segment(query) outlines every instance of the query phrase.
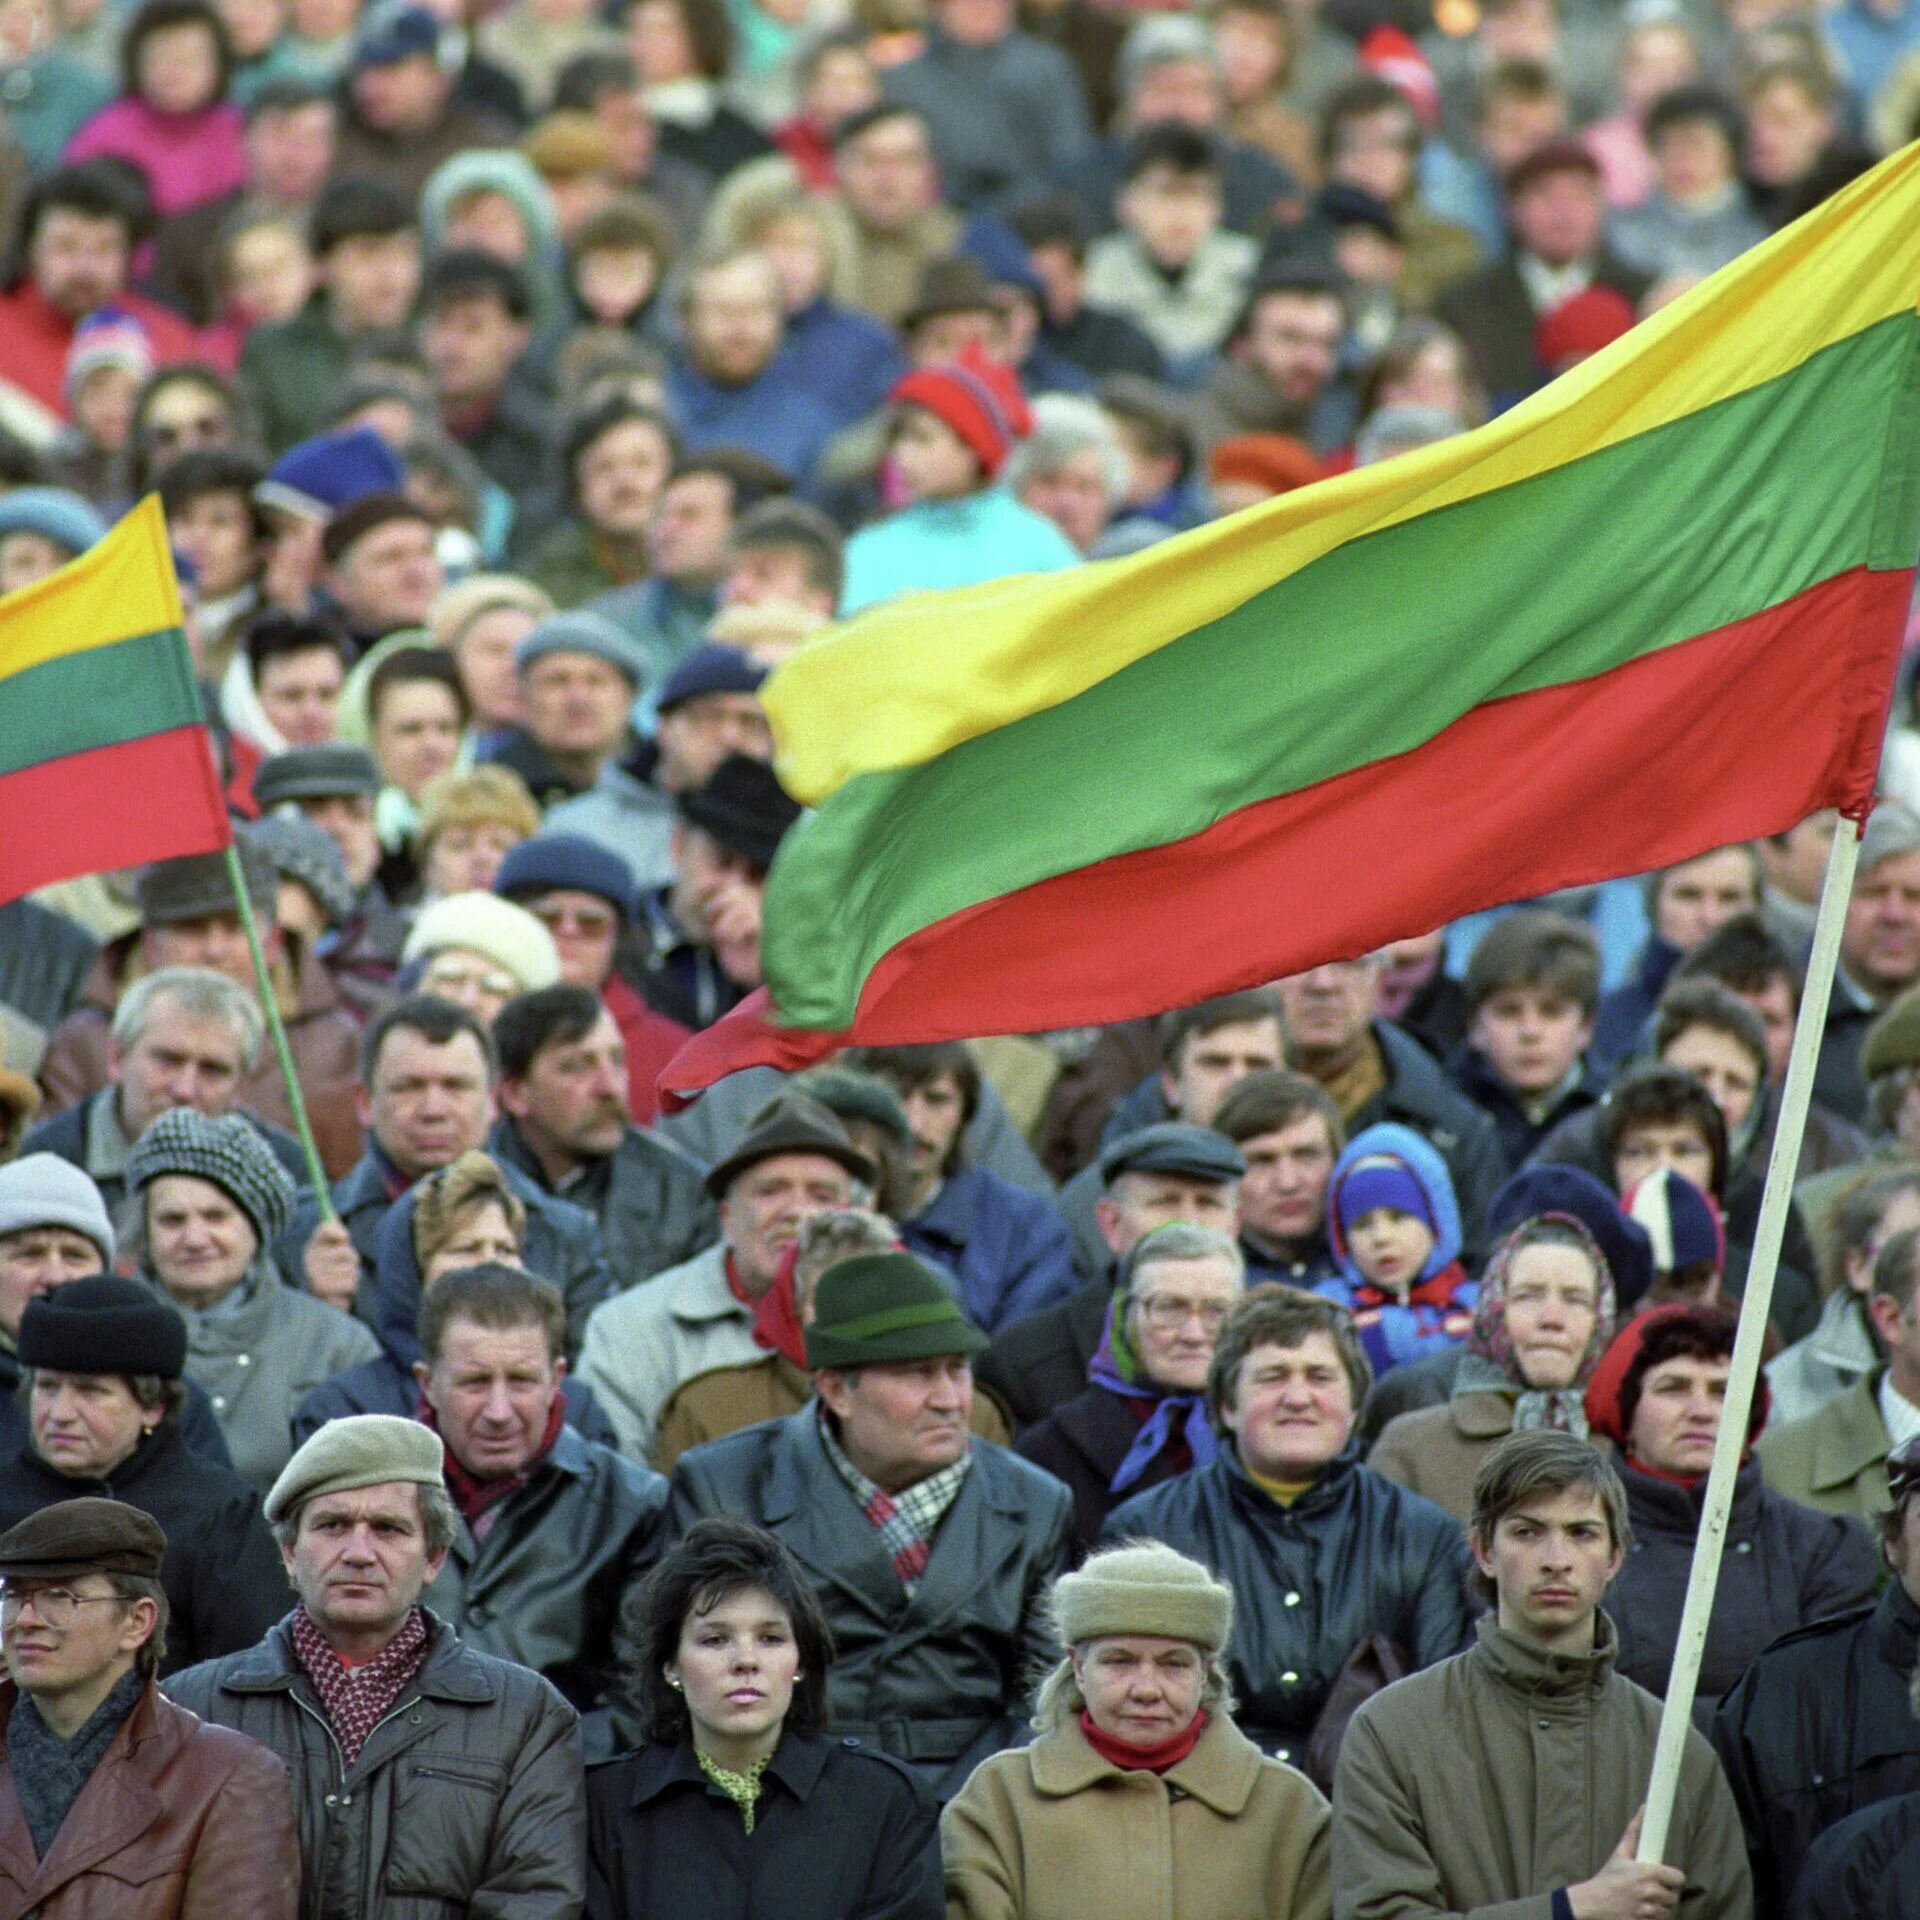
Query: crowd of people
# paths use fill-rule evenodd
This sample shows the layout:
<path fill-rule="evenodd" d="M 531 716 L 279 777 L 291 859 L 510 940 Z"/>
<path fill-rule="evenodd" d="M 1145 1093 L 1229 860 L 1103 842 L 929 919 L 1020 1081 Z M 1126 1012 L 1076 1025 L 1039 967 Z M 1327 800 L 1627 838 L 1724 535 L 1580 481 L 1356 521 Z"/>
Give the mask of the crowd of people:
<path fill-rule="evenodd" d="M 663 1068 L 759 985 L 767 875 L 801 811 L 775 777 L 766 678 L 845 619 L 903 593 L 1093 564 L 1474 427 L 1591 355 L 1907 141 L 1920 117 L 1920 5 L 1892 0 L 1228 0 L 1165 9 L 1101 0 L 0 0 L 0 592 L 49 579 L 148 493 L 163 507 L 245 899 L 220 855 L 78 876 L 0 909 L 0 1916 L 1002 1920 L 1390 1920 L 1490 1911 L 1541 1920 L 1909 1920 L 1920 1860 L 1920 729 L 1903 679 L 1851 903 L 1663 1857 L 1638 1862 L 1652 1751 L 1721 1418 L 1833 816 L 1118 1027 L 848 1049 L 799 1076 L 754 1067 L 663 1113 Z"/>

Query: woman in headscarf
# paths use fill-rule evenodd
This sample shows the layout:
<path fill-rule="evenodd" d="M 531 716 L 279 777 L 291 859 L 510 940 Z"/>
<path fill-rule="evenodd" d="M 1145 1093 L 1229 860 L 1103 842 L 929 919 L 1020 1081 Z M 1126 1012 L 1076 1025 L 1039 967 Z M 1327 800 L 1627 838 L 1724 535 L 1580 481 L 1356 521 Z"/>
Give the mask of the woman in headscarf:
<path fill-rule="evenodd" d="M 1214 1458 L 1219 1446 L 1206 1409 L 1207 1374 L 1222 1325 L 1245 1288 L 1245 1263 L 1233 1240 L 1215 1230 L 1175 1223 L 1148 1233 L 1128 1254 L 1114 1289 L 1106 1333 L 1089 1366 L 1089 1386 L 1020 1436 L 1015 1450 L 1065 1483 L 1075 1497 L 1074 1550 L 1076 1559 L 1091 1550 L 1109 1513 L 1125 1499 Z"/>
<path fill-rule="evenodd" d="M 1473 1480 L 1480 1463 L 1498 1440 L 1515 1431 L 1546 1426 L 1589 1437 L 1583 1391 L 1611 1335 L 1616 1309 L 1614 1283 L 1605 1256 L 1592 1234 L 1570 1213 L 1548 1213 L 1524 1220 L 1498 1246 L 1483 1275 L 1472 1326 L 1447 1403 L 1400 1415 L 1386 1426 L 1368 1459 L 1369 1466 L 1467 1521 Z"/>

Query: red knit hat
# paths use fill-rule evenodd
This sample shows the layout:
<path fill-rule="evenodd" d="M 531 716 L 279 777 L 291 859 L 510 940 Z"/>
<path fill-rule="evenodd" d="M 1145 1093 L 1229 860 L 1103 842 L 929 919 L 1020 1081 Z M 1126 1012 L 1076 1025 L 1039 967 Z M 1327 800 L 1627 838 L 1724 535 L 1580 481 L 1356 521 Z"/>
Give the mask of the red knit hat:
<path fill-rule="evenodd" d="M 1572 356 L 1586 357 L 1598 352 L 1626 334 L 1638 321 L 1634 306 L 1620 293 L 1605 286 L 1592 286 L 1549 309 L 1536 323 L 1534 345 L 1536 362 L 1544 369 L 1555 369 Z"/>
<path fill-rule="evenodd" d="M 1430 129 L 1438 125 L 1440 118 L 1440 93 L 1433 69 L 1414 40 L 1400 28 L 1385 25 L 1375 27 L 1364 36 L 1357 51 L 1359 68 L 1394 86 L 1408 99 L 1422 125 Z"/>
<path fill-rule="evenodd" d="M 1690 1303 L 1672 1303 L 1640 1313 L 1619 1329 L 1597 1365 L 1586 1392 L 1585 1407 L 1590 1428 L 1625 1452 L 1644 1378 L 1654 1363 L 1655 1354 L 1686 1347 L 1692 1339 L 1714 1347 L 1724 1340 L 1729 1350 L 1737 1322 L 1730 1314 Z M 1749 1414 L 1748 1450 L 1762 1432 L 1772 1403 L 1764 1373 L 1757 1380 Z"/>
<path fill-rule="evenodd" d="M 1015 442 L 1032 431 L 1033 419 L 1014 372 L 971 345 L 953 361 L 914 370 L 897 381 L 888 396 L 889 404 L 918 406 L 948 425 L 978 458 L 989 479 L 997 474 Z"/>

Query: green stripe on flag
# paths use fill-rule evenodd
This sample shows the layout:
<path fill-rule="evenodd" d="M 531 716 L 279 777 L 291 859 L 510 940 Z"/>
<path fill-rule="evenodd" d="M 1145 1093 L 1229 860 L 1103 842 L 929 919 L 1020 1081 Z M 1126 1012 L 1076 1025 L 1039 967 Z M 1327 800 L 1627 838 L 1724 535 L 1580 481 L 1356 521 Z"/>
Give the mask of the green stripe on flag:
<path fill-rule="evenodd" d="M 0 778 L 67 755 L 123 744 L 183 726 L 202 724 L 204 715 L 183 633 L 174 627 L 49 660 L 0 680 Z"/>
<path fill-rule="evenodd" d="M 774 867 L 766 918 L 766 975 L 784 1023 L 829 1029 L 849 1025 L 866 975 L 882 955 L 921 927 L 984 901 L 1121 853 L 1183 840 L 1239 809 L 1419 747 L 1484 702 L 1585 679 L 1759 612 L 1884 552 L 1874 537 L 1883 446 L 1920 433 L 1920 419 L 1893 420 L 1888 442 L 1861 443 L 1861 421 L 1886 422 L 1898 398 L 1914 413 L 1915 316 L 1903 313 L 1836 344 L 1776 381 L 1533 479 L 1348 543 L 1225 617 L 1176 640 L 1067 702 L 970 741 L 919 768 L 857 777 L 794 830 Z"/>

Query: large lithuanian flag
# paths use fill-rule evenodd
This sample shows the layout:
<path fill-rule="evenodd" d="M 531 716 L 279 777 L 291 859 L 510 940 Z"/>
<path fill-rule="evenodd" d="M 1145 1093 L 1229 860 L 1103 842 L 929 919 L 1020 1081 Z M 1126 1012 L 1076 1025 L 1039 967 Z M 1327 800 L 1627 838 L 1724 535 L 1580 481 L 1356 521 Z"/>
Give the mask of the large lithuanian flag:
<path fill-rule="evenodd" d="M 0 903 L 62 878 L 224 847 L 230 833 L 184 632 L 184 620 L 160 503 L 150 496 L 90 551 L 45 581 L 0 599 Z"/>
<path fill-rule="evenodd" d="M 1477 432 L 1276 500 L 1121 561 L 888 603 L 792 659 L 767 686 L 782 782 L 813 809 L 781 848 L 765 898 L 766 993 L 689 1045 L 662 1081 L 683 1094 L 755 1061 L 795 1068 L 846 1041 L 888 1043 L 1118 1021 L 1275 978 L 1507 901 L 1670 863 L 1731 840 L 1783 829 L 1820 807 L 1868 808 L 1920 533 L 1920 146 L 1906 149 L 1547 389 Z"/>

